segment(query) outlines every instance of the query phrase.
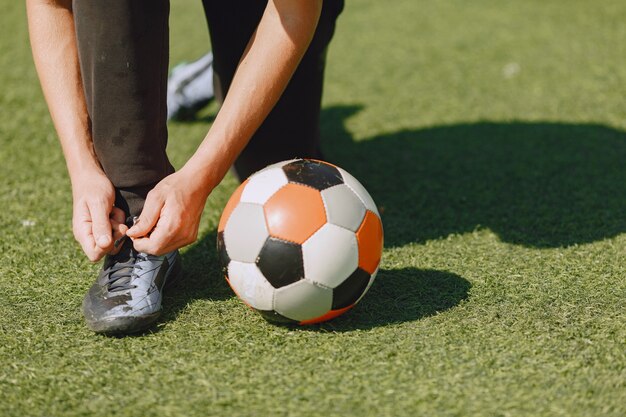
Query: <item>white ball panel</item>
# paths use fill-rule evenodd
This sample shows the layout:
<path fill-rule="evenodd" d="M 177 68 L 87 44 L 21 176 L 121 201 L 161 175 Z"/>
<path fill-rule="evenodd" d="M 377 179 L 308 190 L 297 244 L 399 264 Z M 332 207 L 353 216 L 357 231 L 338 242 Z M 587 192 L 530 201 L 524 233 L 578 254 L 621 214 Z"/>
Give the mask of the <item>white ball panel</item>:
<path fill-rule="evenodd" d="M 324 190 L 321 193 L 324 203 L 329 223 L 343 227 L 356 232 L 361 224 L 365 215 L 366 209 L 364 204 L 361 200 L 351 188 L 344 184 L 340 184 Z"/>
<path fill-rule="evenodd" d="M 332 308 L 332 290 L 318 286 L 307 280 L 301 280 L 288 286 L 275 290 L 274 305 L 274 310 L 284 316 L 291 319 L 300 321 L 314 319 L 327 313 Z"/>
<path fill-rule="evenodd" d="M 239 297 L 245 302 L 252 307 L 261 310 L 273 310 L 273 304 L 274 288 L 269 284 L 255 264 L 231 261 L 228 267 L 228 275 L 230 284 Z"/>
<path fill-rule="evenodd" d="M 338 168 L 344 180 L 344 183 L 350 187 L 359 197 L 367 209 L 373 212 L 380 218 L 380 214 L 379 213 L 376 205 L 372 198 L 368 192 L 358 180 L 346 171 L 341 168 Z"/>
<path fill-rule="evenodd" d="M 224 239 L 227 252 L 230 259 L 242 262 L 254 263 L 262 247 L 269 235 L 266 225 L 263 208 L 262 206 L 256 204 L 246 203 L 240 203 L 233 211 L 226 225 L 224 232 Z"/>
<path fill-rule="evenodd" d="M 303 253 L 305 277 L 310 280 L 330 288 L 335 288 L 355 271 L 358 265 L 358 245 L 355 233 L 341 227 L 327 223 L 302 245 Z"/>
<path fill-rule="evenodd" d="M 262 205 L 277 191 L 284 186 L 288 184 L 288 180 L 286 175 L 280 167 L 264 170 L 252 176 L 251 176 L 242 193 L 240 201 L 246 203 L 254 203 Z"/>

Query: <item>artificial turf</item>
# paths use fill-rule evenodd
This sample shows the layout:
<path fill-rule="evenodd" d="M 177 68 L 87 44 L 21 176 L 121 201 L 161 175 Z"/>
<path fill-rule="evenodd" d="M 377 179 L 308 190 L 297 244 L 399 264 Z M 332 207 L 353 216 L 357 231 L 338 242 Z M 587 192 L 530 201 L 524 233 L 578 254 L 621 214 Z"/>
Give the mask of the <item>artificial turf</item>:
<path fill-rule="evenodd" d="M 183 251 L 187 282 L 165 298 L 164 317 L 150 334 L 123 338 L 98 337 L 86 329 L 80 311 L 81 300 L 99 268 L 85 259 L 71 234 L 71 195 L 63 158 L 39 88 L 30 55 L 23 2 L 2 0 L 0 51 L 0 254 L 0 416 L 521 416 L 626 416 L 626 59 L 626 4 L 621 1 L 435 1 L 348 1 L 329 52 L 322 120 L 323 145 L 328 159 L 347 169 L 363 182 L 381 208 L 387 243 L 378 279 L 362 303 L 344 317 L 320 326 L 289 328 L 270 325 L 235 298 L 218 271 L 214 232 L 221 209 L 236 185 L 230 175 L 208 200 L 198 242 Z M 196 58 L 208 48 L 199 1 L 172 1 L 172 63 Z M 175 165 L 180 167 L 202 139 L 216 110 L 214 105 L 192 122 L 171 124 L 169 152 Z"/>

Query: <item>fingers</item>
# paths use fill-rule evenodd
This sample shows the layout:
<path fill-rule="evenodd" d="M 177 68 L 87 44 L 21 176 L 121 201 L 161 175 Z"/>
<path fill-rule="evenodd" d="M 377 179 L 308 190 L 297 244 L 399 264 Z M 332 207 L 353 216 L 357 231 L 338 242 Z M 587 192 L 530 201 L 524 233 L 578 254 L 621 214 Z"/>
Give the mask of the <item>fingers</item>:
<path fill-rule="evenodd" d="M 98 245 L 96 243 L 93 230 L 93 225 L 89 208 L 86 204 L 79 204 L 74 208 L 73 223 L 73 230 L 75 238 L 78 242 L 86 255 L 93 262 L 95 262 L 102 258 L 108 252 L 107 248 L 102 248 Z M 107 233 L 111 234 L 110 225 Z M 107 224 L 109 219 L 107 215 Z"/>
<path fill-rule="evenodd" d="M 155 255 L 161 255 L 196 241 L 200 219 L 206 200 L 206 195 L 198 191 L 189 188 L 190 177 L 175 173 L 165 178 L 148 193 L 143 210 L 136 224 L 128 230 L 127 234 L 133 241 L 133 246 L 137 251 Z"/>
<path fill-rule="evenodd" d="M 161 255 L 168 252 L 168 250 L 171 245 L 171 240 L 173 236 L 171 232 L 172 228 L 166 217 L 161 217 L 158 221 L 156 225 L 148 236 L 133 238 L 133 246 L 137 251 L 156 255 Z"/>
<path fill-rule="evenodd" d="M 162 252 L 162 248 L 166 247 L 167 233 L 166 235 L 167 223 L 161 213 L 164 203 L 164 199 L 160 197 L 160 193 L 153 191 L 148 194 L 141 214 L 135 224 L 126 233 L 133 241 L 133 245 L 136 251 L 157 255 L 160 255 L 166 252 Z"/>
<path fill-rule="evenodd" d="M 96 262 L 106 255 L 118 253 L 122 246 L 115 247 L 113 242 L 125 237 L 128 228 L 125 223 L 125 214 L 123 210 L 113 207 L 110 213 L 106 213 L 106 227 L 94 222 L 94 218 L 99 218 L 102 212 L 97 208 L 92 211 L 90 207 L 102 207 L 98 205 L 89 205 L 86 203 L 76 208 L 73 223 L 74 236 L 87 256 L 92 262 Z M 102 246 L 103 240 L 97 240 L 104 235 L 108 240 L 108 244 Z"/>
<path fill-rule="evenodd" d="M 156 226 L 148 237 L 133 238 L 133 246 L 137 251 L 156 255 L 162 255 L 189 244 L 193 243 L 197 238 L 197 231 L 198 221 L 185 222 L 184 219 L 174 220 L 178 217 L 169 216 L 165 212 L 159 220 Z"/>
<path fill-rule="evenodd" d="M 90 170 L 88 169 L 72 180 L 73 210 L 73 227 L 74 235 L 85 253 L 91 261 L 97 261 L 113 248 L 113 236 L 109 219 L 115 201 L 115 190 L 111 182 L 100 169 Z"/>
<path fill-rule="evenodd" d="M 165 242 L 162 234 L 155 236 L 154 237 L 154 233 L 149 236 L 151 237 L 137 238 L 133 238 L 133 247 L 139 252 L 146 253 L 159 256 L 168 252 L 169 245 L 168 242 Z"/>
<path fill-rule="evenodd" d="M 117 207 L 113 207 L 109 216 L 111 220 L 113 220 L 117 223 L 125 223 L 126 217 L 126 216 L 125 212 L 121 209 Z"/>
<path fill-rule="evenodd" d="M 145 237 L 149 235 L 158 223 L 164 203 L 164 199 L 157 193 L 150 192 L 147 196 L 142 212 L 134 226 L 127 231 L 127 235 L 132 238 Z"/>
<path fill-rule="evenodd" d="M 78 224 L 75 224 L 73 228 L 75 238 L 90 261 L 95 262 L 101 259 L 106 253 L 106 252 L 96 245 L 93 236 L 90 223 L 82 223 Z"/>
<path fill-rule="evenodd" d="M 112 249 L 113 242 L 111 224 L 109 219 L 112 208 L 112 206 L 103 201 L 98 200 L 93 202 L 88 203 L 88 206 L 91 217 L 93 235 L 96 245 L 107 252 Z"/>
<path fill-rule="evenodd" d="M 133 246 L 138 252 L 147 253 L 153 255 L 160 256 L 192 243 L 196 239 L 189 241 L 185 240 L 165 241 L 161 239 L 157 240 L 152 238 L 152 236 L 149 238 L 145 238 L 133 239 Z"/>
<path fill-rule="evenodd" d="M 123 210 L 116 207 L 114 207 L 111 213 L 110 218 L 110 222 L 113 235 L 114 244 L 113 248 L 108 254 L 114 255 L 118 253 L 122 248 L 122 244 L 127 232 L 128 227 L 125 223 L 126 216 Z"/>

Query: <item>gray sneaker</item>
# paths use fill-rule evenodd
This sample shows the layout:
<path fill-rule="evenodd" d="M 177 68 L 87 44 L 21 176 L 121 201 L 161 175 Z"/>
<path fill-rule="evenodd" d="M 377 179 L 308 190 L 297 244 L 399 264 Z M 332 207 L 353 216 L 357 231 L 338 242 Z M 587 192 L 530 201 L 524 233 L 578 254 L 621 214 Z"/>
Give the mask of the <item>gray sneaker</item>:
<path fill-rule="evenodd" d="M 149 328 L 158 318 L 161 312 L 162 295 L 164 287 L 176 281 L 182 274 L 181 260 L 178 251 L 174 251 L 162 256 L 155 256 L 136 252 L 131 245 L 125 245 L 124 249 L 117 255 L 106 257 L 101 271 L 83 300 L 83 311 L 88 327 L 97 333 L 110 334 L 123 334 L 140 332 Z"/>
<path fill-rule="evenodd" d="M 211 51 L 195 61 L 190 63 L 184 62 L 174 67 L 168 79 L 167 94 L 167 116 L 168 120 L 190 120 L 195 118 L 197 112 L 207 105 L 214 98 L 213 81 L 213 57 Z"/>

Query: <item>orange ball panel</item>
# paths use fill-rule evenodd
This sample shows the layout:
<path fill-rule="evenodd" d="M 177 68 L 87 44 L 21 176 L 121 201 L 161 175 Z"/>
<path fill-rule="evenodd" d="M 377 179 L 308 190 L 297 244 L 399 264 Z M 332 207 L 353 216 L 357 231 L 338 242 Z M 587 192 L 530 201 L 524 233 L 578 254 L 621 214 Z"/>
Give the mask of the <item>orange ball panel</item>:
<path fill-rule="evenodd" d="M 243 190 L 247 184 L 249 180 L 245 180 L 232 194 L 223 211 L 218 226 L 218 233 L 224 231 L 227 222 L 229 218 L 233 211 L 240 201 Z"/>
<path fill-rule="evenodd" d="M 330 320 L 335 318 L 344 313 L 353 307 L 355 305 L 350 305 L 350 306 L 335 310 L 332 310 L 325 314 L 319 317 L 299 322 L 300 325 L 304 325 L 315 324 Z"/>
<path fill-rule="evenodd" d="M 370 274 L 374 273 L 380 262 L 383 246 L 383 234 L 382 223 L 376 214 L 368 210 L 360 227 L 357 233 L 357 237 L 359 252 L 359 267 Z"/>
<path fill-rule="evenodd" d="M 302 185 L 290 183 L 279 190 L 270 198 L 264 206 L 268 229 L 271 236 L 299 244 L 303 243 L 326 223 L 326 214 L 321 194 L 315 189 Z"/>

